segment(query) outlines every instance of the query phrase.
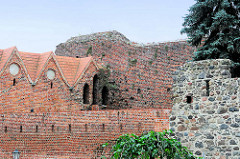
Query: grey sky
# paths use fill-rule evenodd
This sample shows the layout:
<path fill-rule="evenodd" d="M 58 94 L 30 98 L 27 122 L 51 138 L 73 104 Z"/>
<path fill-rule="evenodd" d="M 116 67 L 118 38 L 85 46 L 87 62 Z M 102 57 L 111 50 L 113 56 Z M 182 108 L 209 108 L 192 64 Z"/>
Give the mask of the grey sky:
<path fill-rule="evenodd" d="M 183 18 L 188 12 L 189 7 L 194 4 L 194 0 L 7 0 L 0 0 L 1 9 L 0 10 L 0 48 L 3 49 L 12 46 L 17 46 L 18 49 L 22 51 L 35 52 L 44 52 L 52 50 L 54 51 L 57 44 L 64 42 L 68 39 L 73 36 L 88 34 L 92 33 L 112 30 L 116 30 L 122 33 L 132 41 L 143 43 L 169 41 L 173 41 L 186 38 L 186 35 L 181 35 L 180 31 L 182 28 Z"/>

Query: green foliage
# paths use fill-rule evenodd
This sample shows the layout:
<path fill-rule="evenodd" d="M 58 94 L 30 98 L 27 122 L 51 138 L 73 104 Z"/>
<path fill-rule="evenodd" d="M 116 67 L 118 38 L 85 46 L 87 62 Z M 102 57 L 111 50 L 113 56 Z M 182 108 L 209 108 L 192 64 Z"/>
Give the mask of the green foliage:
<path fill-rule="evenodd" d="M 181 33 L 186 33 L 189 38 L 189 42 L 194 46 L 201 46 L 195 53 L 194 60 L 216 59 L 221 58 L 225 58 L 233 60 L 236 63 L 240 63 L 240 0 L 196 0 L 196 3 L 190 8 L 189 13 L 185 18 L 185 19 L 183 24 L 184 28 Z"/>
<path fill-rule="evenodd" d="M 168 52 L 168 45 L 165 45 L 165 51 Z"/>
<path fill-rule="evenodd" d="M 131 66 L 136 66 L 137 60 L 138 59 L 129 59 L 129 62 Z"/>
<path fill-rule="evenodd" d="M 90 46 L 87 51 L 87 57 L 89 54 L 92 55 L 92 46 Z"/>
<path fill-rule="evenodd" d="M 153 61 L 151 59 L 149 62 L 149 65 L 152 65 Z"/>
<path fill-rule="evenodd" d="M 145 159 L 152 159 L 156 158 L 165 159 L 195 159 L 198 157 L 193 156 L 193 154 L 185 147 L 181 145 L 182 144 L 175 139 L 171 138 L 170 139 L 170 135 L 171 131 L 166 131 L 166 130 L 163 132 L 158 132 L 150 131 L 149 133 L 138 136 L 134 134 L 128 135 L 130 134 L 126 134 L 124 135 L 119 137 L 116 141 L 115 145 L 113 145 L 112 150 L 112 154 L 111 158 L 116 159 L 132 159 L 136 158 Z M 106 144 L 104 144 L 105 148 Z"/>
<path fill-rule="evenodd" d="M 154 55 L 154 59 L 157 59 L 158 55 L 158 48 L 156 48 L 155 51 Z"/>
<path fill-rule="evenodd" d="M 111 73 L 110 69 L 110 65 L 105 65 L 107 66 L 100 69 L 99 70 L 99 80 L 100 78 L 99 85 L 99 89 L 102 90 L 105 85 L 108 89 L 112 90 L 110 89 L 118 89 L 118 86 L 114 84 L 109 83 L 109 78 Z"/>

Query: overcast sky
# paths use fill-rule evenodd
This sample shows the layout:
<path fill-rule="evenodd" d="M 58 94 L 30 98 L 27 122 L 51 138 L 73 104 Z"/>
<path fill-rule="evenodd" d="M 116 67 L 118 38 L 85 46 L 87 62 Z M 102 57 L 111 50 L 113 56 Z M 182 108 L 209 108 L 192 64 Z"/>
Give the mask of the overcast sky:
<path fill-rule="evenodd" d="M 55 51 L 56 45 L 64 42 L 71 37 L 81 35 L 112 30 L 116 30 L 122 33 L 132 41 L 143 43 L 154 42 L 173 41 L 186 38 L 186 35 L 181 35 L 180 31 L 182 28 L 183 18 L 188 12 L 189 7 L 196 2 L 193 0 L 0 0 L 0 49 L 16 46 L 20 51 L 37 52 Z"/>

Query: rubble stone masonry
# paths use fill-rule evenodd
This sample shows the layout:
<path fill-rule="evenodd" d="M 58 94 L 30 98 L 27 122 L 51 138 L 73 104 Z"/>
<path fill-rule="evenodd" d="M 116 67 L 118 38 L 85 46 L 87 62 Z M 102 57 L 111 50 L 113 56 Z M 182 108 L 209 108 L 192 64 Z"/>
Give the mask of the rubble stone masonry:
<path fill-rule="evenodd" d="M 174 80 L 173 89 L 174 104 L 170 118 L 170 127 L 175 133 L 180 141 L 186 146 L 192 150 L 195 155 L 201 156 L 207 159 L 240 159 L 240 115 L 239 111 L 240 91 L 240 78 L 231 78 L 231 71 L 232 61 L 225 59 L 219 59 L 217 60 L 207 60 L 195 62 L 190 62 L 181 67 L 174 73 L 173 80 Z"/>

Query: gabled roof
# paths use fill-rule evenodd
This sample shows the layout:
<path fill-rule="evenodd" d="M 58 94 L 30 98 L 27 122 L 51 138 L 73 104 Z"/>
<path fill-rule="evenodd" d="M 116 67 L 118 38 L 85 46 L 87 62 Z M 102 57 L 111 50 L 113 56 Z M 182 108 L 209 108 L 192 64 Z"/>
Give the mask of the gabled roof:
<path fill-rule="evenodd" d="M 44 69 L 47 64 L 49 59 L 53 58 L 56 63 L 56 65 L 68 86 L 74 86 L 74 85 L 82 75 L 84 72 L 92 61 L 98 70 L 98 65 L 94 62 L 92 57 L 80 58 L 69 57 L 61 56 L 56 56 L 53 52 L 39 53 L 34 53 L 18 51 L 16 47 L 10 47 L 12 48 L 4 49 L 0 49 L 0 71 L 3 71 L 2 70 L 9 59 L 15 49 L 17 53 L 22 61 L 28 75 L 30 79 L 30 81 L 36 83 L 41 73 Z"/>
<path fill-rule="evenodd" d="M 33 82 L 34 81 L 35 81 L 39 74 L 43 68 L 44 65 L 51 54 L 53 54 L 53 52 L 39 53 L 32 53 L 19 51 L 19 54 L 21 58 L 22 59 L 25 66 L 29 75 Z"/>
<path fill-rule="evenodd" d="M 8 60 L 13 52 L 16 48 L 15 45 L 14 47 L 6 48 L 8 49 L 4 49 L 2 50 L 1 48 L 0 55 L 0 72 L 1 72 Z"/>
<path fill-rule="evenodd" d="M 85 68 L 92 58 L 92 57 L 81 58 L 77 58 L 61 56 L 55 56 L 60 67 L 61 68 L 64 75 L 64 76 L 69 84 L 69 85 L 73 86 L 76 81 Z"/>

